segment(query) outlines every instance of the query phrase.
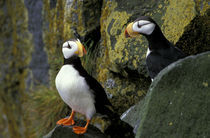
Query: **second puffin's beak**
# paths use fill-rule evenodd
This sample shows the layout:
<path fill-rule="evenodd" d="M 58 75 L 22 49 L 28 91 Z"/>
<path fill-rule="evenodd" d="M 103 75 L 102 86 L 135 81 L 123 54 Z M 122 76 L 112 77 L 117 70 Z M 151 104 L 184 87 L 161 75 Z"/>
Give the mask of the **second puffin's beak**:
<path fill-rule="evenodd" d="M 76 41 L 76 42 L 78 46 L 78 51 L 74 52 L 77 54 L 78 54 L 79 57 L 81 57 L 85 55 L 86 53 L 87 55 L 87 52 L 85 48 L 80 41 Z"/>
<path fill-rule="evenodd" d="M 134 32 L 132 27 L 134 23 L 135 22 L 130 22 L 132 23 L 129 23 L 125 30 L 125 36 L 126 38 L 131 37 L 135 37 L 139 35 L 139 33 L 138 32 Z"/>
<path fill-rule="evenodd" d="M 127 27 L 125 30 L 125 37 L 127 38 L 131 36 L 128 34 Z"/>

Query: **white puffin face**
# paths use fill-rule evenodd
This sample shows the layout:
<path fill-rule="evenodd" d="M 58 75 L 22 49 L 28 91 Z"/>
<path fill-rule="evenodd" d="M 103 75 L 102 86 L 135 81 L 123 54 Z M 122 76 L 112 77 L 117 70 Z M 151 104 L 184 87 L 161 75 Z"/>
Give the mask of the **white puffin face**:
<path fill-rule="evenodd" d="M 134 32 L 136 32 L 147 35 L 153 34 L 152 33 L 154 30 L 156 25 L 153 23 L 149 21 L 145 20 L 141 20 L 134 22 L 132 28 Z"/>
<path fill-rule="evenodd" d="M 62 49 L 62 51 L 65 59 L 66 58 L 67 59 L 75 55 L 76 55 L 76 54 L 78 50 L 78 46 L 76 42 L 74 41 L 68 41 L 64 43 Z"/>
<path fill-rule="evenodd" d="M 71 58 L 71 57 L 75 55 L 79 57 L 81 57 L 85 55 L 87 53 L 84 47 L 80 41 L 79 39 L 75 40 L 71 40 L 64 43 L 62 49 L 63 54 L 65 59 Z"/>

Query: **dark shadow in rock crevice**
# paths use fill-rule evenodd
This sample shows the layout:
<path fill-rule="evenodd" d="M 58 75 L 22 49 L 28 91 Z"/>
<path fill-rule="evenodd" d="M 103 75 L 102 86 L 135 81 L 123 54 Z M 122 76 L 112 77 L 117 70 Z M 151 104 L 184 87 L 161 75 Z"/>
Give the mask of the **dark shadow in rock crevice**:
<path fill-rule="evenodd" d="M 182 50 L 186 55 L 193 55 L 207 51 L 209 51 L 210 49 L 210 28 L 209 20 L 210 22 L 210 9 L 208 9 L 203 16 L 197 16 L 193 19 L 189 25 L 185 27 L 185 31 L 176 44 L 176 46 Z"/>

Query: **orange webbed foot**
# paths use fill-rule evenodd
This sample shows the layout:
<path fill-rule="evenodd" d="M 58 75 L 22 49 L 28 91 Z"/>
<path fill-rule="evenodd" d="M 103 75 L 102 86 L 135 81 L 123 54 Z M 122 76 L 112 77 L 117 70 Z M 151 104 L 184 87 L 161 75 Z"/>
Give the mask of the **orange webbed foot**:
<path fill-rule="evenodd" d="M 60 125 L 64 122 L 68 120 L 68 118 L 64 118 L 56 122 L 56 124 Z"/>
<path fill-rule="evenodd" d="M 76 126 L 74 127 L 73 128 L 74 133 L 79 134 L 84 134 L 87 130 L 87 128 L 83 127 Z"/>
<path fill-rule="evenodd" d="M 55 124 L 62 125 L 74 125 L 75 123 L 73 119 L 65 118 L 63 119 L 62 119 L 56 122 L 58 123 Z"/>
<path fill-rule="evenodd" d="M 64 118 L 56 122 L 58 123 L 55 124 L 62 125 L 74 125 L 75 123 L 73 119 L 74 113 L 74 112 L 73 110 L 69 118 Z"/>
<path fill-rule="evenodd" d="M 87 130 L 88 126 L 90 122 L 90 120 L 87 120 L 87 122 L 85 126 L 86 127 L 81 127 L 77 126 L 73 127 L 73 129 L 74 133 L 79 134 L 84 134 Z"/>

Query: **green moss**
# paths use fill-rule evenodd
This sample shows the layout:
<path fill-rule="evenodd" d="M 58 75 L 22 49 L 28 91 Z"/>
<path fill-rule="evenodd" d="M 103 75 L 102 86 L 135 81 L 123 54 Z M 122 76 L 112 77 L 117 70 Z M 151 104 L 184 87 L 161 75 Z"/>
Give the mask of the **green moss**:
<path fill-rule="evenodd" d="M 209 2 L 206 0 L 199 0 L 195 1 L 196 3 L 196 10 L 202 17 L 210 7 Z"/>
<path fill-rule="evenodd" d="M 180 38 L 178 42 L 177 41 L 176 46 L 183 50 L 187 55 L 191 55 L 196 54 L 210 50 L 210 38 L 208 37 L 207 37 L 210 33 L 209 29 L 208 29 L 210 26 L 209 22 L 210 18 L 209 13 L 210 15 L 210 7 L 205 13 L 203 16 L 199 15 L 198 15 L 186 26 L 183 34 Z"/>
<path fill-rule="evenodd" d="M 4 128 L 9 130 L 5 135 L 12 137 L 21 137 L 25 136 L 28 137 L 30 131 L 27 126 L 29 120 L 23 116 L 24 110 L 22 107 L 23 101 L 26 94 L 25 91 L 25 80 L 28 71 L 26 67 L 28 66 L 31 55 L 31 35 L 28 30 L 28 17 L 26 9 L 23 0 L 19 0 L 15 2 L 10 0 L 0 3 L 0 13 L 1 19 L 0 23 L 1 27 L 0 31 L 1 45 L 2 47 L 0 48 L 1 56 L 0 60 L 1 66 L 1 71 L 0 96 L 0 104 L 2 105 L 2 109 L 3 113 L 6 117 L 7 124 L 8 128 Z"/>
<path fill-rule="evenodd" d="M 174 0 L 170 0 L 166 10 L 165 14 L 162 18 L 162 19 L 164 22 L 161 28 L 162 28 L 163 32 L 168 40 L 174 43 L 176 43 L 180 37 L 183 33 L 185 28 L 191 21 L 195 16 L 196 14 L 195 6 L 195 2 L 190 0 L 180 1 Z"/>
<path fill-rule="evenodd" d="M 50 67 L 50 85 L 54 87 L 54 83 L 55 77 L 57 73 L 63 62 L 63 57 L 61 51 L 62 42 L 63 42 L 68 39 L 66 35 L 64 35 L 64 32 L 65 28 L 63 27 L 64 21 L 64 6 L 65 2 L 60 0 L 57 3 L 56 8 L 52 9 L 50 9 L 50 5 L 49 1 L 44 1 L 44 20 L 45 24 L 49 24 L 50 25 L 46 27 L 48 28 L 44 28 L 44 42 L 47 53 L 49 55 L 48 57 L 48 61 L 51 66 Z"/>

